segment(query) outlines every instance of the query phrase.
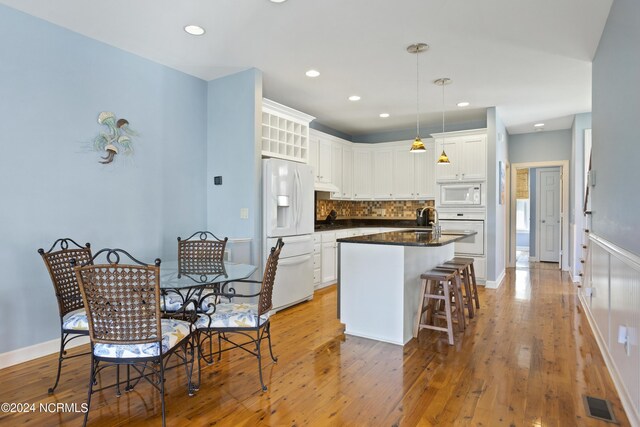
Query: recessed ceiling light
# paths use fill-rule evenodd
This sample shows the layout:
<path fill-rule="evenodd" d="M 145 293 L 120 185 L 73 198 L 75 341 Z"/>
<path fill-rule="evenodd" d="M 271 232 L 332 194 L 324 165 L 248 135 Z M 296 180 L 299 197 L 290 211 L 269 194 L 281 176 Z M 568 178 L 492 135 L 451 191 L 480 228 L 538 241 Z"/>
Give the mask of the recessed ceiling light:
<path fill-rule="evenodd" d="M 188 25 L 184 27 L 184 31 L 188 33 L 189 34 L 197 36 L 203 35 L 205 32 L 204 28 L 201 27 L 196 25 Z"/>
<path fill-rule="evenodd" d="M 457 103 L 457 106 L 460 107 L 466 107 L 470 105 L 470 103 L 468 102 L 461 102 Z"/>
<path fill-rule="evenodd" d="M 282 3 L 286 1 L 287 0 L 270 0 L 271 2 L 276 3 Z"/>
<path fill-rule="evenodd" d="M 312 69 L 310 70 L 309 70 L 304 74 L 309 77 L 318 77 L 320 74 L 320 72 L 316 70 Z"/>
<path fill-rule="evenodd" d="M 348 99 L 351 101 L 358 101 L 362 98 L 360 96 L 356 95 L 352 95 L 351 97 L 350 95 Z"/>
<path fill-rule="evenodd" d="M 533 125 L 535 126 L 533 127 L 540 128 L 545 126 L 545 124 L 543 123 L 537 123 Z"/>
<path fill-rule="evenodd" d="M 391 115 L 388 113 L 382 113 L 378 115 L 380 116 L 379 117 L 383 118 L 387 118 Z"/>

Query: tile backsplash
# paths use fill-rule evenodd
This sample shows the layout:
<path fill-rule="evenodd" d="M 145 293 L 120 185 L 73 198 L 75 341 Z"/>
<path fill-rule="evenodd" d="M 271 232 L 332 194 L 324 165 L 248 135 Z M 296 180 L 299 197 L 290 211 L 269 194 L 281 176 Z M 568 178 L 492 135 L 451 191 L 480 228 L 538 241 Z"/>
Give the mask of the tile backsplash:
<path fill-rule="evenodd" d="M 391 219 L 414 219 L 416 216 L 416 209 L 420 209 L 426 206 L 434 206 L 434 200 L 424 201 L 411 200 L 403 201 L 354 201 L 336 200 L 316 199 L 316 220 L 324 220 L 331 210 L 336 210 L 338 219 L 370 218 Z"/>

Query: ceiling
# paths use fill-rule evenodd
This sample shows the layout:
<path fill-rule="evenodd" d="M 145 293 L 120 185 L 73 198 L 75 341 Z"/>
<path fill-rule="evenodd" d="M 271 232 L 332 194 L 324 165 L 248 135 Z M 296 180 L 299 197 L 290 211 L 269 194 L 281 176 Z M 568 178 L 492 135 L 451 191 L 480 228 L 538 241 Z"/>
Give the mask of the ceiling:
<path fill-rule="evenodd" d="M 613 0 L 400 0 L 384 1 L 358 0 L 290 0 L 279 4 L 264 0 L 112 0 L 105 2 L 78 0 L 0 0 L 4 4 L 114 46 L 206 80 L 210 80 L 253 67 L 264 72 L 264 96 L 317 117 L 323 125 L 354 136 L 415 127 L 416 113 L 416 56 L 406 53 L 406 46 L 416 42 L 427 42 L 431 49 L 419 55 L 421 126 L 441 127 L 442 89 L 432 83 L 436 78 L 449 77 L 454 82 L 445 88 L 446 122 L 470 122 L 484 119 L 486 107 L 496 106 L 510 134 L 532 132 L 534 123 L 545 122 L 545 130 L 570 129 L 574 114 L 591 111 L 591 63 Z M 196 37 L 185 34 L 183 26 L 195 23 L 207 29 L 204 36 Z M 314 68 L 322 74 L 314 80 L 305 76 L 305 71 Z M 353 93 L 362 97 L 357 103 L 346 100 Z M 471 102 L 465 109 L 455 106 L 460 101 Z M 390 118 L 379 118 L 381 112 L 390 113 Z"/>

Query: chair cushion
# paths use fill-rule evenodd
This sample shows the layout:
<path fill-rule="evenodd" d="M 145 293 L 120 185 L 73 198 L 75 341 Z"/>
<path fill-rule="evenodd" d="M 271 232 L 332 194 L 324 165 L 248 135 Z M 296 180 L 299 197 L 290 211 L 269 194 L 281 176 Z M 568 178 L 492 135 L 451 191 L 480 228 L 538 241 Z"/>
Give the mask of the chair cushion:
<path fill-rule="evenodd" d="M 187 290 L 178 290 L 180 294 L 179 296 L 175 291 L 168 292 L 160 298 L 160 310 L 169 313 L 181 310 L 187 296 Z M 201 311 L 208 311 L 210 308 L 209 304 L 214 305 L 216 304 L 218 297 L 209 294 L 201 303 Z M 189 310 L 193 310 L 194 304 L 190 304 L 187 308 Z M 205 289 L 202 293 L 211 292 L 211 290 Z"/>
<path fill-rule="evenodd" d="M 131 344 L 110 344 L 96 343 L 94 346 L 94 356 L 110 358 L 141 358 L 159 356 L 159 347 L 158 343 Z M 191 333 L 190 325 L 188 322 L 174 319 L 161 319 L 162 337 L 162 352 L 166 353 L 174 347 L 181 341 Z"/>
<path fill-rule="evenodd" d="M 215 313 L 199 314 L 195 325 L 197 329 L 218 328 L 255 327 L 257 326 L 258 313 L 257 304 L 241 303 L 220 303 L 216 305 Z M 260 316 L 260 326 L 267 321 L 269 317 L 269 313 Z"/>
<path fill-rule="evenodd" d="M 63 317 L 62 328 L 65 330 L 71 330 L 88 331 L 88 322 L 86 313 L 84 309 L 79 309 L 68 313 Z"/>

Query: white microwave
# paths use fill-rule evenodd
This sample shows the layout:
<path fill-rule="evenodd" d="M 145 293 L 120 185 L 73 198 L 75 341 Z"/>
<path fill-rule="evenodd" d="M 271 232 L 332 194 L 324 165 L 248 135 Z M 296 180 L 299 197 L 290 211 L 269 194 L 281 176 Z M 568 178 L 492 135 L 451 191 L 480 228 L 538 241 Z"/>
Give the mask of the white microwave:
<path fill-rule="evenodd" d="M 482 184 L 478 183 L 470 183 L 466 184 L 440 184 L 440 205 L 445 206 L 481 206 L 482 204 L 481 196 Z"/>

